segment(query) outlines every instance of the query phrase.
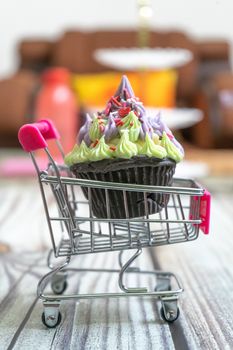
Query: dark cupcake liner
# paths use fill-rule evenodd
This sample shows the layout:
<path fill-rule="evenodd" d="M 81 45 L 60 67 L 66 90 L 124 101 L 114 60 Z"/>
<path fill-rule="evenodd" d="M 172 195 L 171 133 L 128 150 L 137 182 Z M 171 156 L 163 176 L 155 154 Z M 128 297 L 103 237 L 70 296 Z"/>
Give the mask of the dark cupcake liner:
<path fill-rule="evenodd" d="M 174 161 L 167 159 L 162 161 L 156 158 L 139 157 L 135 157 L 129 160 L 105 160 L 96 162 L 75 164 L 70 169 L 77 178 L 110 182 L 134 184 L 140 184 L 158 186 L 167 186 L 171 184 L 176 165 Z M 108 200 L 107 202 L 105 189 L 91 188 L 91 203 L 94 216 L 101 218 L 105 218 L 109 217 L 113 219 L 128 218 L 142 217 L 146 215 L 146 206 L 149 215 L 159 212 L 168 203 L 169 195 L 161 193 L 146 193 L 146 200 L 147 204 L 145 205 L 144 192 L 133 192 L 127 191 L 125 198 L 122 190 L 108 190 Z M 84 195 L 88 199 L 88 188 L 82 187 Z M 109 214 L 107 211 L 107 206 L 109 209 Z"/>

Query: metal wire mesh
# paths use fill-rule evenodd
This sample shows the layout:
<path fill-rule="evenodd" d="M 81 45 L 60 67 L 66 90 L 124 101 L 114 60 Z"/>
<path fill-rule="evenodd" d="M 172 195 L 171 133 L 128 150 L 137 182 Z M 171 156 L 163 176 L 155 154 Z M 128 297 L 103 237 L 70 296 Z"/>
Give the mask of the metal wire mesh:
<path fill-rule="evenodd" d="M 203 190 L 192 180 L 174 179 L 172 186 L 164 187 L 127 184 L 108 183 L 97 181 L 84 180 L 67 177 L 60 177 L 59 180 L 56 176 L 44 175 L 39 178 L 44 192 L 45 193 L 44 187 L 50 188 L 57 204 L 58 211 L 51 213 L 45 197 L 44 204 L 47 208 L 46 213 L 50 228 L 50 234 L 54 241 L 53 248 L 56 256 L 63 256 L 120 250 L 162 245 L 183 242 L 193 240 L 198 237 L 200 220 L 199 214 L 200 198 L 203 194 Z M 129 208 L 128 193 L 133 191 L 139 191 L 143 193 L 144 203 L 144 216 L 137 218 L 129 218 Z M 112 189 L 122 192 L 124 203 L 125 219 L 117 219 L 111 214 L 109 193 Z M 107 217 L 103 218 L 94 216 L 93 211 L 93 200 L 92 191 L 96 188 L 101 188 L 104 192 L 104 204 L 106 207 Z M 150 193 L 160 193 L 165 195 L 169 195 L 169 201 L 161 211 L 155 214 L 149 215 Z M 88 194 L 88 201 L 83 196 L 80 187 L 85 187 Z M 199 200 L 192 201 L 193 197 L 198 197 Z"/>

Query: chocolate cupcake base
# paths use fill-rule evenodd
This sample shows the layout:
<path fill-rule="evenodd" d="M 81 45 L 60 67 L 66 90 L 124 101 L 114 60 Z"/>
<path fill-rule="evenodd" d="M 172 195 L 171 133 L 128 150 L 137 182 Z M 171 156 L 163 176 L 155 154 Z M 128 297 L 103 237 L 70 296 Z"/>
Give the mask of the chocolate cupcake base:
<path fill-rule="evenodd" d="M 142 156 L 138 156 L 131 159 L 102 160 L 95 162 L 74 164 L 71 168 L 72 173 L 78 178 L 92 180 L 121 183 L 160 186 L 167 186 L 171 184 L 173 175 L 175 171 L 176 163 L 172 160 L 168 159 L 162 160 L 155 158 L 150 158 Z M 105 218 L 109 217 L 113 219 L 128 218 L 142 217 L 146 215 L 146 208 L 148 208 L 148 214 L 153 214 L 159 212 L 168 203 L 169 195 L 161 193 L 146 193 L 146 200 L 147 204 L 145 205 L 144 192 L 133 192 L 127 191 L 124 199 L 123 191 L 117 190 L 108 190 L 109 204 L 109 216 L 107 212 L 107 203 L 105 189 L 93 188 L 91 190 L 92 210 L 94 215 L 98 218 Z M 82 187 L 84 195 L 88 200 L 88 188 Z"/>

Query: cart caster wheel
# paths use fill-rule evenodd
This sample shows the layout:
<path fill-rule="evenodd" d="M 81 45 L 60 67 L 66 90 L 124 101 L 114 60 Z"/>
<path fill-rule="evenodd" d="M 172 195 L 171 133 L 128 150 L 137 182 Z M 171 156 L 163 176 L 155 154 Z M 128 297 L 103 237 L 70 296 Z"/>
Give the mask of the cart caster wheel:
<path fill-rule="evenodd" d="M 156 279 L 156 285 L 154 290 L 157 292 L 164 291 L 170 291 L 172 290 L 171 285 L 171 279 L 170 277 L 158 275 Z"/>
<path fill-rule="evenodd" d="M 154 289 L 155 292 L 159 291 L 157 292 L 166 291 L 171 291 L 172 289 L 171 285 L 166 286 L 166 288 L 165 289 L 161 289 L 161 287 L 159 287 L 156 285 Z"/>
<path fill-rule="evenodd" d="M 58 316 L 56 317 L 52 315 L 51 316 L 47 316 L 47 318 L 45 318 L 45 314 L 43 311 L 42 316 L 42 321 L 45 326 L 49 328 L 53 328 L 57 327 L 60 323 L 62 318 L 60 311 L 58 312 Z"/>
<path fill-rule="evenodd" d="M 61 282 L 63 283 L 59 282 L 55 282 L 55 281 L 51 283 L 51 287 L 53 292 L 58 295 L 63 294 L 63 292 L 67 289 L 68 285 L 67 281 Z"/>
<path fill-rule="evenodd" d="M 161 318 L 165 321 L 169 323 L 172 323 L 177 320 L 180 314 L 179 308 L 177 306 L 177 312 L 175 316 L 173 313 L 173 311 L 168 311 L 166 315 L 165 314 L 164 309 L 165 308 L 161 307 L 160 312 Z"/>

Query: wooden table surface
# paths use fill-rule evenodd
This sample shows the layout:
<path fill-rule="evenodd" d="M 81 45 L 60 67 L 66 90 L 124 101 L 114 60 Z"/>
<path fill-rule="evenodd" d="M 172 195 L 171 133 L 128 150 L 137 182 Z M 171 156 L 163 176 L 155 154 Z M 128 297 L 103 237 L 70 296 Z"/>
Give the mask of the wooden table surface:
<path fill-rule="evenodd" d="M 199 349 L 215 349 L 228 350 L 233 349 L 233 216 L 232 191 L 223 191 L 211 181 L 213 192 L 211 233 L 208 237 L 201 234 L 197 241 L 143 250 L 143 254 L 139 259 L 139 265 L 143 267 L 159 268 L 176 273 L 180 278 L 185 290 L 179 302 L 181 312 L 178 321 L 169 325 L 160 319 L 159 313 L 160 305 L 155 299 L 145 298 L 103 299 L 64 302 L 61 307 L 63 316 L 61 324 L 55 329 L 47 329 L 41 322 L 42 305 L 36 296 L 36 288 L 39 277 L 46 273 L 46 259 L 49 242 L 48 233 L 38 187 L 34 180 L 0 180 L 0 242 L 9 245 L 9 252 L 1 245 L 0 258 L 0 349 L 111 349 L 130 349 L 134 350 L 153 349 Z M 115 274 L 90 274 L 73 274 L 69 282 L 69 292 L 112 291 L 117 290 L 117 280 Z M 117 253 L 82 255 L 72 260 L 73 266 L 86 267 L 117 267 Z M 153 288 L 154 281 L 150 278 L 131 275 L 130 284 L 146 284 Z"/>

